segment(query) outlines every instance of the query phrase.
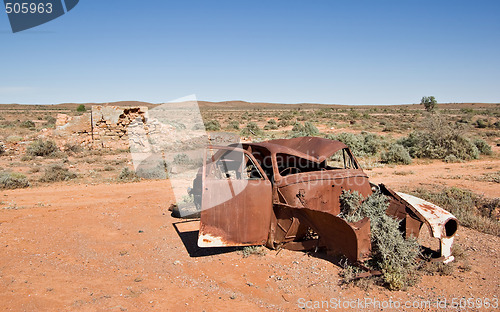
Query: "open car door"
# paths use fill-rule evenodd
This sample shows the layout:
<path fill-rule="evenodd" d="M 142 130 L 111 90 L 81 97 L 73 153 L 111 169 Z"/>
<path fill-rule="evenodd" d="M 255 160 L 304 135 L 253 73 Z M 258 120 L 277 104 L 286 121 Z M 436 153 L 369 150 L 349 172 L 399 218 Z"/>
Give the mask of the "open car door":
<path fill-rule="evenodd" d="M 269 231 L 272 209 L 272 184 L 252 155 L 243 149 L 232 147 L 208 147 L 204 159 L 200 227 L 198 242 L 199 247 L 245 246 L 252 245 L 262 245 L 266 243 Z"/>

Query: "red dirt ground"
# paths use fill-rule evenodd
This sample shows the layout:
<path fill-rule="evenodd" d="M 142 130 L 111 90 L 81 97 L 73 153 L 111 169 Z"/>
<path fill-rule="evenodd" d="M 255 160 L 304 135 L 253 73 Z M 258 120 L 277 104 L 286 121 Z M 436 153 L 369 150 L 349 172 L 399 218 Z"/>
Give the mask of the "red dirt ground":
<path fill-rule="evenodd" d="M 185 222 L 171 217 L 167 209 L 173 200 L 167 181 L 145 181 L 136 183 L 93 185 L 67 185 L 63 183 L 43 187 L 4 191 L 0 193 L 0 310 L 11 311 L 233 311 L 237 308 L 246 311 L 276 310 L 281 311 L 302 310 L 298 303 L 308 301 L 363 299 L 402 301 L 428 300 L 434 304 L 445 299 L 449 302 L 454 298 L 498 298 L 500 286 L 500 238 L 461 227 L 455 238 L 467 253 L 472 267 L 470 271 L 456 270 L 452 276 L 424 276 L 419 284 L 406 291 L 390 291 L 377 285 L 367 291 L 351 286 L 340 286 L 339 267 L 320 256 L 284 250 L 279 253 L 269 250 L 265 256 L 252 255 L 246 258 L 233 249 L 202 250 L 196 247 L 197 222 Z M 342 310 L 323 306 L 322 311 Z M 418 170 L 405 165 L 401 170 Z M 408 179 L 419 174 L 396 177 Z M 398 182 L 390 179 L 389 185 Z M 435 307 L 423 310 L 436 311 Z M 483 312 L 492 309 L 476 309 Z M 475 162 L 479 167 L 486 164 Z"/>

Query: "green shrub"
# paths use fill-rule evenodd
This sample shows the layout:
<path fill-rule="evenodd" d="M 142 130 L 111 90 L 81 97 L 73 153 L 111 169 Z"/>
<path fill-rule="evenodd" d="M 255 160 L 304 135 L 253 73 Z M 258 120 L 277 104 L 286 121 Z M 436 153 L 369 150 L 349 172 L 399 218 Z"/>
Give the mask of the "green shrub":
<path fill-rule="evenodd" d="M 349 119 L 354 121 L 360 118 L 361 114 L 355 110 L 351 108 L 349 112 L 348 113 L 348 117 Z"/>
<path fill-rule="evenodd" d="M 205 122 L 205 129 L 208 131 L 219 131 L 221 128 L 220 123 L 216 120 L 212 120 Z"/>
<path fill-rule="evenodd" d="M 445 162 L 450 163 L 455 163 L 462 162 L 462 160 L 458 159 L 455 155 L 451 154 L 449 155 L 447 155 L 444 159 Z"/>
<path fill-rule="evenodd" d="M 42 182 L 54 182 L 65 181 L 76 178 L 78 176 L 74 173 L 69 171 L 69 169 L 56 164 L 57 165 L 52 165 L 46 168 L 44 174 L 40 180 Z"/>
<path fill-rule="evenodd" d="M 250 256 L 250 255 L 265 256 L 266 254 L 266 249 L 265 249 L 261 246 L 246 246 L 242 248 L 240 252 L 242 254 L 243 258 L 246 258 Z"/>
<path fill-rule="evenodd" d="M 303 132 L 304 130 L 304 129 L 303 125 L 298 122 L 297 122 L 293 125 L 292 130 L 294 132 Z"/>
<path fill-rule="evenodd" d="M 315 136 L 319 134 L 319 130 L 318 129 L 312 122 L 306 121 L 304 124 L 304 129 L 305 133 L 309 136 Z"/>
<path fill-rule="evenodd" d="M 255 122 L 249 122 L 246 126 L 246 127 L 241 130 L 241 135 L 244 136 L 256 135 L 258 136 L 262 134 L 261 130 Z"/>
<path fill-rule="evenodd" d="M 292 137 L 314 136 L 319 135 L 319 131 L 315 125 L 311 122 L 307 121 L 303 125 L 297 122 L 293 127 L 292 130 L 291 137 Z"/>
<path fill-rule="evenodd" d="M 124 168 L 123 168 L 118 177 L 118 180 L 121 181 L 135 181 L 139 179 L 135 172 L 136 171 L 131 170 L 127 167 L 126 167 Z"/>
<path fill-rule="evenodd" d="M 43 140 L 37 140 L 33 142 L 27 147 L 26 154 L 30 156 L 49 156 L 54 154 L 59 150 L 55 142 L 50 140 L 45 141 Z"/>
<path fill-rule="evenodd" d="M 490 145 L 487 144 L 484 140 L 480 139 L 475 139 L 473 142 L 481 154 L 487 155 L 491 155 L 492 154 L 492 150 Z"/>
<path fill-rule="evenodd" d="M 139 166 L 136 171 L 135 174 L 136 177 L 131 177 L 133 178 L 129 180 L 137 180 L 138 178 L 151 179 L 165 179 L 168 177 L 166 165 L 164 161 L 158 161 L 155 166 L 153 165 L 149 165 Z"/>
<path fill-rule="evenodd" d="M 421 269 L 426 275 L 432 275 L 449 276 L 453 274 L 454 270 L 454 265 L 455 264 L 451 263 L 446 264 L 442 262 L 435 262 L 427 261 L 429 262 L 425 262 Z"/>
<path fill-rule="evenodd" d="M 381 158 L 382 162 L 386 163 L 403 164 L 407 165 L 411 163 L 413 161 L 412 160 L 407 149 L 403 146 L 399 144 L 392 144 L 389 149 L 381 154 Z"/>
<path fill-rule="evenodd" d="M 79 112 L 85 112 L 86 110 L 86 108 L 84 104 L 80 104 L 77 108 L 76 111 Z"/>
<path fill-rule="evenodd" d="M 292 119 L 293 119 L 294 114 L 290 112 L 283 112 L 278 119 L 280 120 L 289 121 Z"/>
<path fill-rule="evenodd" d="M 82 152 L 83 150 L 83 149 L 80 145 L 67 143 L 64 146 L 64 148 L 65 152 L 70 153 L 77 154 Z"/>
<path fill-rule="evenodd" d="M 227 128 L 233 130 L 239 130 L 239 122 L 235 120 L 230 121 Z"/>
<path fill-rule="evenodd" d="M 376 155 L 381 149 L 382 148 L 387 145 L 387 143 L 384 138 L 375 134 L 363 132 L 362 131 L 361 135 L 363 138 L 363 145 L 362 149 L 365 154 L 368 155 Z"/>
<path fill-rule="evenodd" d="M 56 122 L 56 118 L 55 118 L 52 116 L 48 116 L 47 118 L 46 116 L 46 121 L 44 125 L 47 127 L 54 127 Z"/>
<path fill-rule="evenodd" d="M 20 127 L 25 128 L 35 128 L 35 126 L 36 126 L 34 122 L 30 120 L 26 120 L 26 121 L 21 122 Z"/>
<path fill-rule="evenodd" d="M 280 120 L 278 123 L 278 127 L 286 127 L 290 125 L 289 121 L 287 120 Z"/>
<path fill-rule="evenodd" d="M 500 171 L 496 171 L 498 172 L 486 173 L 485 173 L 480 177 L 476 179 L 480 181 L 485 181 L 497 183 L 500 183 Z M 497 199 L 500 201 L 500 198 Z"/>
<path fill-rule="evenodd" d="M 412 158 L 421 158 L 444 159 L 449 155 L 453 155 L 461 160 L 479 159 L 479 150 L 470 139 L 466 137 L 462 128 L 446 122 L 442 117 L 434 116 L 425 123 L 426 130 L 412 132 L 408 137 L 398 140 L 398 143 L 407 148 Z"/>
<path fill-rule="evenodd" d="M 349 147 L 355 156 L 372 156 L 377 154 L 387 143 L 383 137 L 370 133 L 364 132 L 360 134 L 346 133 L 334 134 L 330 134 L 326 136 L 329 139 L 341 141 Z"/>
<path fill-rule="evenodd" d="M 275 119 L 270 119 L 264 127 L 264 130 L 274 130 L 278 129 L 278 125 Z"/>
<path fill-rule="evenodd" d="M 363 272 L 360 268 L 353 265 L 351 265 L 346 262 L 347 263 L 342 263 L 342 269 L 339 274 L 342 279 L 340 284 L 353 284 L 358 287 L 358 283 L 361 279 L 358 278 L 358 274 Z"/>
<path fill-rule="evenodd" d="M 476 119 L 475 126 L 478 128 L 487 128 L 489 125 L 488 121 L 484 119 L 478 119 L 477 121 Z"/>
<path fill-rule="evenodd" d="M 368 197 L 364 200 L 357 192 L 343 191 L 340 197 L 341 207 L 341 216 L 350 222 L 356 221 L 368 216 L 370 220 L 370 224 L 372 247 L 372 258 L 367 265 L 373 269 L 381 270 L 383 274 L 382 278 L 387 287 L 392 290 L 404 289 L 415 284 L 418 280 L 418 276 L 416 272 L 417 264 L 417 259 L 420 255 L 420 248 L 417 240 L 413 238 L 405 239 L 403 235 L 399 230 L 400 221 L 387 215 L 388 201 L 386 197 L 380 193 L 375 193 Z"/>
<path fill-rule="evenodd" d="M 18 173 L 0 173 L 0 189 L 12 189 L 29 187 L 31 185 L 30 184 L 25 175 Z"/>

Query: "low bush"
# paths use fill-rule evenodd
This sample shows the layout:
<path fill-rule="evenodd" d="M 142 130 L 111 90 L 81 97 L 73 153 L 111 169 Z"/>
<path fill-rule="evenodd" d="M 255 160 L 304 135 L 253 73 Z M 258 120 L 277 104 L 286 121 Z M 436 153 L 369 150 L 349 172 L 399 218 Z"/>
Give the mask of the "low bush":
<path fill-rule="evenodd" d="M 240 252 L 242 254 L 243 258 L 246 258 L 250 256 L 250 255 L 265 256 L 267 252 L 266 253 L 266 249 L 261 246 L 246 246 L 241 249 Z"/>
<path fill-rule="evenodd" d="M 36 140 L 29 145 L 26 150 L 26 154 L 30 156 L 50 156 L 54 154 L 59 150 L 55 142 L 50 140 Z"/>
<path fill-rule="evenodd" d="M 411 157 L 416 158 L 421 158 L 444 159 L 448 156 L 452 155 L 461 160 L 465 160 L 478 159 L 480 153 L 477 147 L 470 139 L 465 136 L 465 131 L 461 126 L 457 126 L 449 123 L 439 116 L 434 116 L 427 121 L 425 125 L 426 130 L 416 131 L 412 132 L 408 137 L 398 140 L 398 143 L 407 148 Z"/>
<path fill-rule="evenodd" d="M 242 136 L 249 136 L 254 135 L 258 136 L 262 134 L 262 131 L 256 123 L 251 121 L 251 122 L 248 123 L 240 132 Z"/>
<path fill-rule="evenodd" d="M 488 120 L 484 119 L 479 119 L 474 123 L 475 127 L 480 128 L 487 128 L 489 125 Z"/>
<path fill-rule="evenodd" d="M 212 120 L 205 122 L 205 129 L 208 131 L 219 131 L 221 128 L 220 123 L 216 120 Z"/>
<path fill-rule="evenodd" d="M 384 283 L 389 289 L 394 290 L 404 289 L 415 284 L 418 280 L 418 276 L 416 272 L 417 266 L 417 259 L 420 255 L 420 248 L 417 240 L 413 238 L 405 239 L 403 235 L 399 230 L 399 221 L 387 215 L 386 212 L 388 205 L 388 201 L 386 197 L 380 193 L 375 193 L 363 200 L 363 197 L 356 192 L 343 191 L 340 197 L 341 207 L 341 215 L 347 222 L 355 222 L 367 216 L 370 220 L 370 224 L 372 247 L 372 259 L 366 264 L 373 269 L 379 270 L 383 273 L 382 278 Z"/>
<path fill-rule="evenodd" d="M 34 122 L 30 120 L 25 120 L 27 121 L 24 121 L 20 123 L 20 127 L 24 128 L 28 128 L 31 129 L 36 127 L 34 126 L 36 126 Z"/>
<path fill-rule="evenodd" d="M 360 134 L 346 133 L 334 134 L 330 134 L 326 136 L 329 139 L 341 141 L 349 147 L 355 156 L 361 157 L 364 156 L 372 156 L 377 154 L 381 149 L 385 147 L 389 143 L 382 137 L 371 133 L 363 132 Z"/>
<path fill-rule="evenodd" d="M 230 121 L 227 127 L 228 129 L 233 130 L 239 130 L 239 122 L 235 120 L 231 120 L 233 121 Z"/>
<path fill-rule="evenodd" d="M 296 137 L 311 136 L 315 136 L 319 135 L 319 131 L 315 125 L 312 122 L 306 121 L 303 125 L 297 122 L 293 127 L 291 132 L 290 137 Z"/>
<path fill-rule="evenodd" d="M 498 172 L 493 172 L 481 174 L 483 175 L 475 178 L 479 181 L 485 181 L 497 183 L 500 183 L 500 171 L 496 171 Z M 500 198 L 497 199 L 500 200 Z"/>
<path fill-rule="evenodd" d="M 290 122 L 287 120 L 280 120 L 277 125 L 279 126 L 277 127 L 286 127 L 290 125 Z"/>
<path fill-rule="evenodd" d="M 274 130 L 278 129 L 278 125 L 275 119 L 270 119 L 264 127 L 264 130 Z"/>
<path fill-rule="evenodd" d="M 389 149 L 381 154 L 381 161 L 385 163 L 402 164 L 409 165 L 412 161 L 412 160 L 407 149 L 403 146 L 399 144 L 392 144 Z"/>
<path fill-rule="evenodd" d="M 278 119 L 281 121 L 281 120 L 288 121 L 292 120 L 294 116 L 294 114 L 290 112 L 283 112 Z"/>
<path fill-rule="evenodd" d="M 492 153 L 492 151 L 491 146 L 486 143 L 487 142 L 481 139 L 475 139 L 473 142 L 481 154 L 487 155 L 491 155 Z"/>
<path fill-rule="evenodd" d="M 63 167 L 60 165 L 55 164 L 50 166 L 46 168 L 43 176 L 41 177 L 40 181 L 43 182 L 54 182 L 65 181 L 76 178 L 77 176 L 76 174 L 72 172 L 67 168 Z"/>
<path fill-rule="evenodd" d="M 135 174 L 137 178 L 132 177 L 131 181 L 132 180 L 138 180 L 136 179 L 140 177 L 140 178 L 149 179 L 166 179 L 168 176 L 167 169 L 166 165 L 164 161 L 158 161 L 155 166 L 151 165 L 141 166 L 138 167 L 135 173 Z"/>
<path fill-rule="evenodd" d="M 124 167 L 126 168 L 123 168 L 118 177 L 118 180 L 123 182 L 128 181 L 126 182 L 135 181 L 139 179 L 134 170 L 130 170 L 128 167 Z"/>
<path fill-rule="evenodd" d="M 5 173 L 0 173 L 0 189 L 12 189 L 29 187 L 31 185 L 30 184 L 25 175 L 18 173 L 7 173 L 3 172 Z"/>
<path fill-rule="evenodd" d="M 455 155 L 451 154 L 452 155 L 447 155 L 444 159 L 444 161 L 448 163 L 452 163 L 463 162 L 462 160 L 457 158 Z"/>
<path fill-rule="evenodd" d="M 47 118 L 46 116 L 46 121 L 44 125 L 47 127 L 54 127 L 56 122 L 56 118 L 52 116 L 48 116 Z"/>
<path fill-rule="evenodd" d="M 71 144 L 67 143 L 64 146 L 64 151 L 69 154 L 77 154 L 82 152 L 83 150 L 83 148 L 79 145 L 75 144 Z"/>

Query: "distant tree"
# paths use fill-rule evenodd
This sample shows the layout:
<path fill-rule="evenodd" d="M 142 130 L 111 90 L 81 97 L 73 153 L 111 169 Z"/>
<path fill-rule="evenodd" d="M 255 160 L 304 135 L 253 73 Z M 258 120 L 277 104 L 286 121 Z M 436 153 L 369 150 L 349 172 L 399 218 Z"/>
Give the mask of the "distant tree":
<path fill-rule="evenodd" d="M 79 112 L 85 112 L 86 110 L 86 109 L 85 105 L 81 104 L 77 107 L 76 111 Z"/>
<path fill-rule="evenodd" d="M 426 111 L 430 112 L 434 112 L 437 104 L 437 102 L 434 96 L 425 96 L 423 97 L 422 97 L 420 105 L 421 104 L 425 106 Z"/>

